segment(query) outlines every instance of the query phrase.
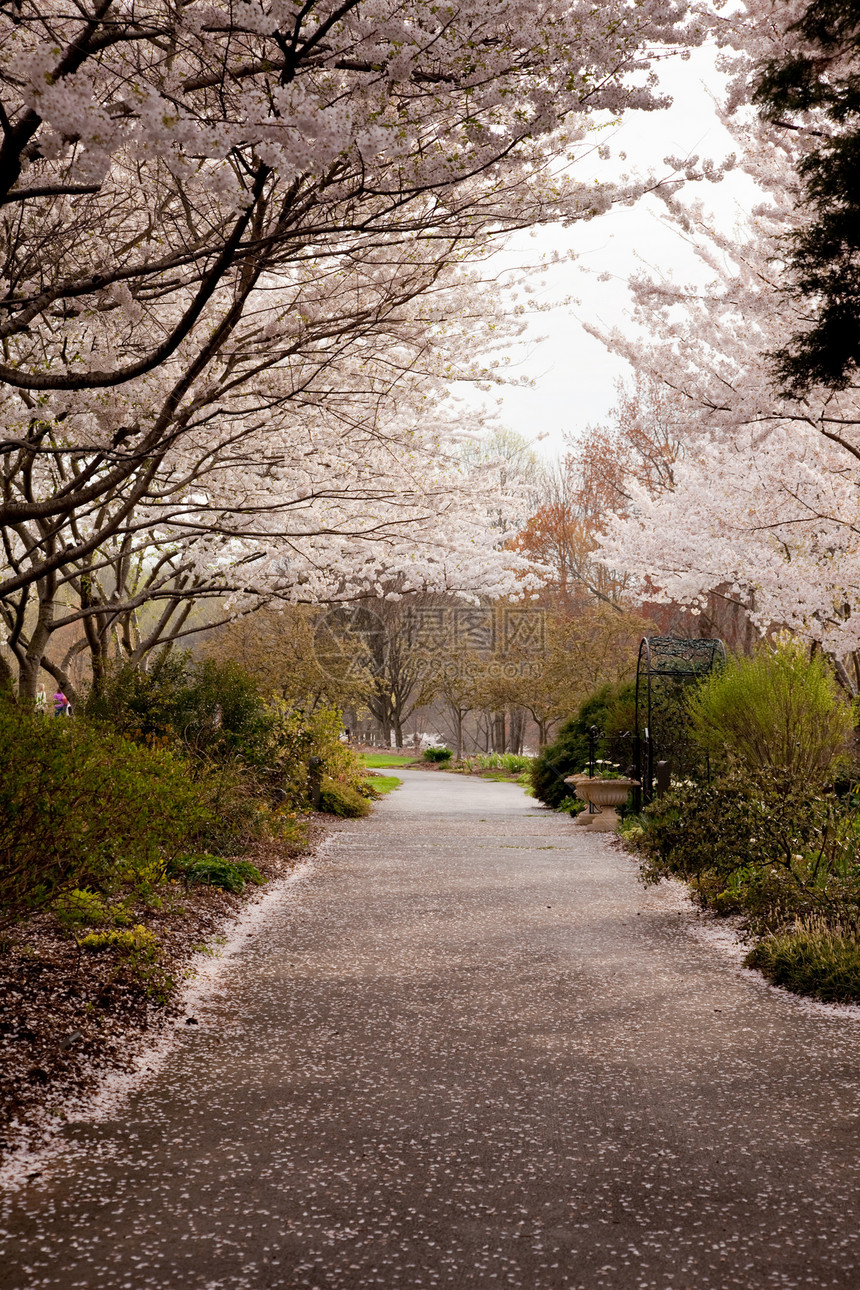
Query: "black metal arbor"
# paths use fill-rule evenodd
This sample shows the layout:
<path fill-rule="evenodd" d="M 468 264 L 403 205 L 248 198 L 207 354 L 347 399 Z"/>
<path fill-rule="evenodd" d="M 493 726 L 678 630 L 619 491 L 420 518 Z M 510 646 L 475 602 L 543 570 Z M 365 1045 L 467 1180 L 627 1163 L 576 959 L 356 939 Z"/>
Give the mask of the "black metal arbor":
<path fill-rule="evenodd" d="M 653 725 L 655 681 L 659 692 L 703 677 L 726 662 L 725 646 L 720 639 L 685 639 L 667 636 L 656 636 L 642 639 L 638 655 L 635 696 L 634 760 L 637 774 L 642 786 L 641 795 L 645 805 L 653 800 L 655 751 L 663 751 L 664 740 L 655 736 Z"/>

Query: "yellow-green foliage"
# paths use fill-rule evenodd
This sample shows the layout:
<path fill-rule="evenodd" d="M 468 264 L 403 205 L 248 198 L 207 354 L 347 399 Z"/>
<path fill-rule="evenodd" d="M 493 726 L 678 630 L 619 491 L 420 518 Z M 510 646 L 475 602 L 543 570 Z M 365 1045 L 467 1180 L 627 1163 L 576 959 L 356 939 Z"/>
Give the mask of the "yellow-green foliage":
<path fill-rule="evenodd" d="M 110 903 L 98 893 L 85 889 L 75 889 L 60 896 L 53 904 L 53 912 L 61 925 L 67 928 L 82 926 L 96 927 L 106 924 L 117 926 L 129 926 L 132 922 L 132 917 L 125 903 L 121 901 Z"/>
<path fill-rule="evenodd" d="M 823 919 L 813 917 L 798 921 L 793 929 L 766 937 L 755 946 L 746 957 L 745 964 L 758 969 L 772 982 L 794 992 L 812 996 L 827 1002 L 857 1002 L 860 998 L 860 933 L 855 925 L 830 925 Z"/>
<path fill-rule="evenodd" d="M 89 926 L 98 926 L 110 921 L 110 916 L 103 900 L 97 893 L 83 889 L 75 889 L 59 897 L 54 907 L 54 911 L 59 921 L 66 926 L 84 925 Z"/>
<path fill-rule="evenodd" d="M 365 781 L 365 796 L 377 797 L 388 793 L 399 787 L 403 782 L 398 776 L 376 776 Z"/>
<path fill-rule="evenodd" d="M 366 816 L 371 808 L 366 798 L 350 785 L 336 781 L 329 776 L 324 776 L 322 780 L 320 799 L 320 810 L 342 817 L 357 817 Z"/>
<path fill-rule="evenodd" d="M 342 714 L 335 708 L 320 708 L 309 714 L 278 700 L 273 700 L 265 706 L 272 722 L 271 746 L 268 755 L 269 774 L 287 792 L 290 803 L 307 803 L 308 773 L 310 757 L 320 758 L 319 773 L 355 791 L 359 791 L 365 777 L 365 770 L 361 757 L 342 741 Z"/>
<path fill-rule="evenodd" d="M 846 760 L 846 747 L 857 719 L 855 706 L 839 688 L 825 659 L 819 654 L 810 658 L 808 650 L 795 640 L 783 639 L 774 644 L 762 644 L 752 658 L 733 657 L 724 670 L 710 675 L 688 700 L 693 735 L 704 751 L 719 758 L 728 757 L 752 771 L 762 770 L 787 774 L 794 783 L 821 783 Z"/>
<path fill-rule="evenodd" d="M 166 1003 L 176 987 L 177 982 L 169 973 L 162 961 L 161 948 L 158 936 L 140 923 L 128 929 L 93 932 L 78 941 L 80 948 L 91 953 L 109 953 L 119 960 L 120 971 L 130 976 L 144 992 L 150 1001 L 157 1004 Z"/>
<path fill-rule="evenodd" d="M 140 924 L 126 930 L 114 930 L 91 933 L 77 941 L 81 948 L 96 953 L 108 951 L 116 952 L 122 957 L 137 961 L 154 959 L 158 951 L 159 943 L 157 935 Z"/>

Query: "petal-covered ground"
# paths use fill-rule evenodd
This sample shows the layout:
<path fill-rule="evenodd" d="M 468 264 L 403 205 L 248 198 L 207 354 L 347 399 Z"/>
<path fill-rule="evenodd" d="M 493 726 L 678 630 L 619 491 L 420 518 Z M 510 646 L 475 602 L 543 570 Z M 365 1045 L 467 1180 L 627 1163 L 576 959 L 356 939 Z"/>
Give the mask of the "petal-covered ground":
<path fill-rule="evenodd" d="M 0 1249 L 0 1287 L 210 1290 L 284 1288 L 595 1288 L 856 1287 L 860 1282 L 860 1023 L 848 1014 L 811 1007 L 759 984 L 686 930 L 676 897 L 639 887 L 632 862 L 612 844 L 539 807 L 514 785 L 403 771 L 404 786 L 379 805 L 370 819 L 346 823 L 303 879 L 285 890 L 194 1012 L 200 1025 L 181 1027 L 160 1068 L 107 1120 L 72 1123 L 64 1151 L 25 1190 L 10 1194 Z"/>

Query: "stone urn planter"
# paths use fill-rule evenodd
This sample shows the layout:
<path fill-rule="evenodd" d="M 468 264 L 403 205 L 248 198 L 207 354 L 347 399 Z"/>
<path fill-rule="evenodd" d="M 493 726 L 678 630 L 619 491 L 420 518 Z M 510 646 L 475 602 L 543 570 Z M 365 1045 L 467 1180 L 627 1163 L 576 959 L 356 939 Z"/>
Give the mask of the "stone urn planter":
<path fill-rule="evenodd" d="M 631 789 L 639 786 L 639 781 L 626 778 L 607 779 L 591 778 L 580 774 L 566 777 L 565 782 L 573 785 L 576 795 L 582 800 L 594 805 L 599 808 L 601 814 L 593 815 L 584 812 L 577 816 L 575 823 L 596 832 L 615 832 L 620 823 L 616 808 L 624 803 Z"/>
<path fill-rule="evenodd" d="M 584 774 L 576 774 L 565 778 L 564 782 L 570 784 L 574 787 L 575 795 L 582 801 L 586 803 L 590 801 L 587 790 L 587 786 L 597 781 Z M 574 818 L 574 824 L 580 826 L 589 826 L 598 817 L 587 812 L 582 812 Z"/>

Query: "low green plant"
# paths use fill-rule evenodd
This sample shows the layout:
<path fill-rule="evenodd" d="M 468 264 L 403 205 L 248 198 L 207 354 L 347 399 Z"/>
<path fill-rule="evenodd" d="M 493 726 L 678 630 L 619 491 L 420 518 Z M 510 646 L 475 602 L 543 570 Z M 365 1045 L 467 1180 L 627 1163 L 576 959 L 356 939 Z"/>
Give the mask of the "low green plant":
<path fill-rule="evenodd" d="M 576 816 L 584 810 L 588 810 L 588 804 L 575 796 L 571 796 L 562 800 L 557 809 L 561 812 L 566 813 L 572 816 Z"/>
<path fill-rule="evenodd" d="M 220 856 L 205 853 L 179 857 L 170 865 L 169 875 L 179 877 L 188 885 L 201 885 L 217 887 L 235 894 L 241 893 L 248 882 L 260 886 L 264 880 L 258 868 L 250 862 L 241 860 L 231 860 Z"/>
<path fill-rule="evenodd" d="M 365 816 L 370 812 L 369 801 L 353 787 L 335 780 L 328 776 L 323 776 L 321 784 L 320 801 L 320 810 L 344 818 L 355 818 Z"/>
<path fill-rule="evenodd" d="M 176 987 L 176 981 L 165 969 L 161 962 L 161 948 L 158 936 L 139 923 L 132 928 L 91 933 L 77 941 L 80 949 L 94 954 L 109 953 L 118 959 L 122 967 L 143 990 L 149 1000 L 157 1004 L 165 1004 Z"/>
<path fill-rule="evenodd" d="M 772 771 L 795 784 L 822 784 L 847 761 L 847 747 L 857 719 L 856 706 L 838 686 L 828 662 L 819 652 L 812 657 L 802 643 L 784 637 L 775 643 L 763 642 L 752 657 L 731 657 L 726 668 L 711 674 L 687 699 L 693 735 L 704 751 L 721 764 L 734 762 L 753 772 Z"/>
<path fill-rule="evenodd" d="M 472 755 L 461 760 L 458 764 L 458 768 L 469 772 L 504 771 L 512 775 L 526 773 L 530 771 L 534 759 L 530 756 L 512 753 L 483 753 Z"/>
<path fill-rule="evenodd" d="M 422 754 L 424 760 L 431 763 L 441 763 L 449 761 L 452 756 L 452 750 L 445 747 L 427 747 Z"/>
<path fill-rule="evenodd" d="M 745 965 L 757 969 L 775 985 L 828 1002 L 848 1003 L 860 1001 L 860 930 L 856 923 L 829 923 L 820 917 L 811 917 L 797 922 L 794 927 L 765 937 L 749 951 L 745 959 Z"/>
<path fill-rule="evenodd" d="M 630 846 L 635 846 L 639 844 L 644 836 L 645 830 L 641 816 L 632 813 L 621 819 L 618 831 L 620 837 Z"/>
<path fill-rule="evenodd" d="M 159 941 L 157 935 L 139 923 L 130 929 L 101 931 L 91 933 L 79 939 L 77 943 L 81 949 L 94 953 L 112 951 L 124 958 L 136 961 L 152 961 L 159 951 Z"/>
<path fill-rule="evenodd" d="M 100 895 L 89 890 L 78 888 L 63 894 L 54 902 L 53 911 L 59 923 L 64 927 L 87 926 L 98 926 L 111 921 L 109 911 Z"/>

